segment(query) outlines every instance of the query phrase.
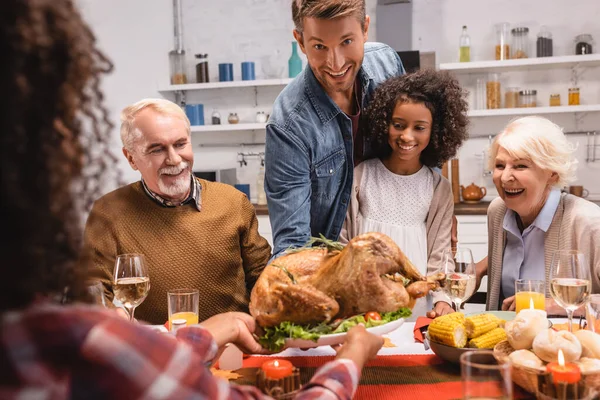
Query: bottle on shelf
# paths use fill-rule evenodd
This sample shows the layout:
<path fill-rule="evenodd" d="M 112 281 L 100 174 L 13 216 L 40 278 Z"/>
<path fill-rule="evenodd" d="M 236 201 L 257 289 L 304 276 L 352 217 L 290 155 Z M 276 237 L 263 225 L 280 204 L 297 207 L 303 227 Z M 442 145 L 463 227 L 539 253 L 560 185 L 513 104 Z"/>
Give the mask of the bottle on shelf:
<path fill-rule="evenodd" d="M 297 42 L 293 40 L 292 45 L 292 53 L 288 61 L 289 75 L 290 79 L 296 77 L 302 70 L 302 61 L 298 54 L 297 46 Z"/>
<path fill-rule="evenodd" d="M 467 27 L 466 25 L 462 27 L 462 32 L 460 36 L 459 45 L 459 62 L 470 62 L 470 37 L 467 32 Z"/>

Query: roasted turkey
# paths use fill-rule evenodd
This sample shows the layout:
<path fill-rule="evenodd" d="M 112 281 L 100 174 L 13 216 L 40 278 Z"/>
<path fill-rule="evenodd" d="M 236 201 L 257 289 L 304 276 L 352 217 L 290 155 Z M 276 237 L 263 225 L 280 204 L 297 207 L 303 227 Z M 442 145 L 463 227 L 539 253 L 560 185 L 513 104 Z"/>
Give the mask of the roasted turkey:
<path fill-rule="evenodd" d="M 295 250 L 273 260 L 263 271 L 251 293 L 250 312 L 262 327 L 275 326 L 285 321 L 301 324 L 326 323 L 338 318 L 347 318 L 354 315 L 371 311 L 386 312 L 395 311 L 402 307 L 412 308 L 417 298 L 423 297 L 431 290 L 437 289 L 445 278 L 444 273 L 437 273 L 429 277 L 424 277 L 408 259 L 391 238 L 381 233 L 366 233 L 352 239 L 343 249 L 333 250 L 321 247 L 309 247 Z"/>

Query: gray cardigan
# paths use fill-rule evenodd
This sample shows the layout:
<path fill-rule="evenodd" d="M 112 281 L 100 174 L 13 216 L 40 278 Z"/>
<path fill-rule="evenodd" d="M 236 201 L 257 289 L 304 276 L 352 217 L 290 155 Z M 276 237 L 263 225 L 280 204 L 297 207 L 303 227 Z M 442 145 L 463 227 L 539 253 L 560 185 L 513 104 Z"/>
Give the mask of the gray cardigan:
<path fill-rule="evenodd" d="M 557 250 L 579 250 L 584 254 L 591 270 L 592 293 L 600 293 L 600 207 L 583 199 L 563 192 L 551 224 L 545 235 L 544 252 L 546 283 L 548 280 L 553 252 Z M 506 240 L 506 233 L 503 228 L 503 222 L 507 207 L 501 198 L 496 198 L 490 205 L 487 212 L 488 220 L 488 267 L 487 310 L 498 310 L 501 291 L 502 268 L 504 251 Z M 546 284 L 546 296 L 549 297 L 549 288 Z"/>

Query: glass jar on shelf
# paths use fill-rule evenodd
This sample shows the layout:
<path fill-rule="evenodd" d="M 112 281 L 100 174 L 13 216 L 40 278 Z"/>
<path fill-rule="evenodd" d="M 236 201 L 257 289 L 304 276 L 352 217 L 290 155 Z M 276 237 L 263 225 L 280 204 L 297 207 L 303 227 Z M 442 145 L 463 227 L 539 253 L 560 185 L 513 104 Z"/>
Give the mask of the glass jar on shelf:
<path fill-rule="evenodd" d="M 519 107 L 523 108 L 536 107 L 537 107 L 537 91 L 535 90 L 523 90 L 519 91 Z"/>
<path fill-rule="evenodd" d="M 230 113 L 228 117 L 228 123 L 231 124 L 238 124 L 240 120 L 237 114 L 238 113 Z"/>
<path fill-rule="evenodd" d="M 538 34 L 536 42 L 536 57 L 549 57 L 553 56 L 553 41 L 551 32 L 544 26 L 542 26 Z"/>
<path fill-rule="evenodd" d="M 511 30 L 512 36 L 512 49 L 511 58 L 513 59 L 528 58 L 528 50 L 529 28 L 525 27 L 518 27 Z"/>
<path fill-rule="evenodd" d="M 500 23 L 495 25 L 496 34 L 495 57 L 496 60 L 505 60 L 510 59 L 510 40 L 509 33 L 510 23 Z"/>
<path fill-rule="evenodd" d="M 560 106 L 561 104 L 560 94 L 550 94 L 549 105 L 549 106 L 553 107 L 556 106 Z"/>
<path fill-rule="evenodd" d="M 169 54 L 170 65 L 171 79 L 171 84 L 175 85 L 178 84 L 187 84 L 187 78 L 185 70 L 185 50 L 172 50 Z"/>
<path fill-rule="evenodd" d="M 580 105 L 580 92 L 579 88 L 569 88 L 568 95 L 568 105 Z"/>
<path fill-rule="evenodd" d="M 501 107 L 501 90 L 500 75 L 496 73 L 490 73 L 488 77 L 486 84 L 486 109 L 497 109 Z"/>
<path fill-rule="evenodd" d="M 208 54 L 196 54 L 195 56 L 197 60 L 196 69 L 196 83 L 205 83 L 209 82 L 208 61 Z"/>
<path fill-rule="evenodd" d="M 593 54 L 593 37 L 589 34 L 580 34 L 575 37 L 575 54 L 578 55 Z"/>
<path fill-rule="evenodd" d="M 519 97 L 519 88 L 517 87 L 508 87 L 505 92 L 504 103 L 504 107 L 507 108 L 516 108 L 518 107 Z"/>

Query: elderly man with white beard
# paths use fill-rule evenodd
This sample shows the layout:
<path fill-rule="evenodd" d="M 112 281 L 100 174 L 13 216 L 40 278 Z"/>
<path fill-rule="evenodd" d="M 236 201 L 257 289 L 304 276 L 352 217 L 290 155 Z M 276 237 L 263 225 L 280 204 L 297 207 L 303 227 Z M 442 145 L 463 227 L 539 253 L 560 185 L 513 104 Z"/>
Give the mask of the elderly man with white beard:
<path fill-rule="evenodd" d="M 124 154 L 130 166 L 141 173 L 141 180 L 125 186 L 103 196 L 95 202 L 87 220 L 81 261 L 90 270 L 90 279 L 103 281 L 107 303 L 113 305 L 113 272 L 116 255 L 128 253 L 142 253 L 145 257 L 149 272 L 151 287 L 147 299 L 135 309 L 135 318 L 155 324 L 167 321 L 167 291 L 172 289 L 191 288 L 200 290 L 199 321 L 221 312 L 234 311 L 248 312 L 249 294 L 271 255 L 270 245 L 258 232 L 258 223 L 253 206 L 244 194 L 230 185 L 206 181 L 192 176 L 193 152 L 190 134 L 190 123 L 180 106 L 163 99 L 145 99 L 126 107 L 121 114 L 121 137 Z"/>

